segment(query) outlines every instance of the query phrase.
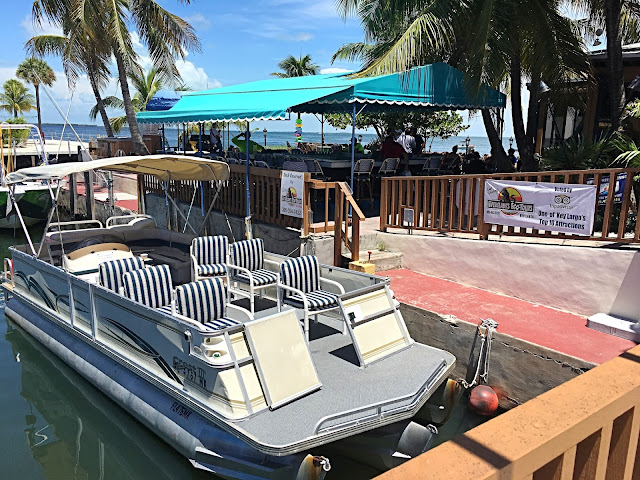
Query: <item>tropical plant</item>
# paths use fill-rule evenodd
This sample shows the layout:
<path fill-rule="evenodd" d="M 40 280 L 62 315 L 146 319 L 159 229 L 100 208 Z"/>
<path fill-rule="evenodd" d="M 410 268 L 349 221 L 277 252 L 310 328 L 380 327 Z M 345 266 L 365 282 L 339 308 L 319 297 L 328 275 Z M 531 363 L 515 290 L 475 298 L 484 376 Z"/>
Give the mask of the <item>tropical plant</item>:
<path fill-rule="evenodd" d="M 34 102 L 34 96 L 28 93 L 28 89 L 19 80 L 13 79 L 8 79 L 3 85 L 3 93 L 0 94 L 0 108 L 13 114 L 14 118 L 18 118 L 18 114 L 26 113 L 31 110 L 35 109 Z"/>
<path fill-rule="evenodd" d="M 93 28 L 91 24 L 98 23 L 98 18 L 94 18 L 93 22 L 80 21 L 74 13 L 72 0 L 61 0 L 60 5 L 53 11 L 43 9 L 57 6 L 44 2 L 34 2 L 34 18 L 38 23 L 45 17 L 49 18 L 62 28 L 63 35 L 46 34 L 38 35 L 28 40 L 25 46 L 28 53 L 39 56 L 50 55 L 58 56 L 61 60 L 69 88 L 73 90 L 80 75 L 86 74 L 92 89 L 106 133 L 110 138 L 114 135 L 102 99 L 101 93 L 109 81 L 109 64 L 111 56 L 111 49 L 107 40 L 105 29 Z"/>
<path fill-rule="evenodd" d="M 199 51 L 201 46 L 192 26 L 185 20 L 163 8 L 155 0 L 35 0 L 33 10 L 35 19 L 46 17 L 58 23 L 67 15 L 86 27 L 88 33 L 95 38 L 104 38 L 116 62 L 123 105 L 133 144 L 134 151 L 139 154 L 148 153 L 136 120 L 132 97 L 127 80 L 129 76 L 140 72 L 139 59 L 134 49 L 129 27 L 135 27 L 141 42 L 146 46 L 153 64 L 158 70 L 169 73 L 178 82 L 180 77 L 175 64 L 175 58 L 186 58 L 188 50 Z M 180 0 L 184 4 L 189 4 L 191 0 Z"/>
<path fill-rule="evenodd" d="M 154 67 L 147 72 L 139 74 L 133 74 L 129 75 L 129 80 L 135 89 L 135 92 L 132 98 L 132 105 L 136 113 L 146 110 L 146 107 L 149 102 L 164 85 L 167 80 L 167 75 L 159 72 Z M 108 96 L 103 99 L 104 107 L 121 110 L 124 110 L 124 102 L 120 98 L 113 96 Z M 117 133 L 127 124 L 127 115 L 121 115 L 121 116 L 110 118 L 109 121 L 114 132 Z M 99 112 L 99 107 L 97 103 L 91 110 L 89 115 L 91 119 L 95 120 Z"/>
<path fill-rule="evenodd" d="M 636 166 L 640 165 L 640 146 L 631 138 L 625 135 L 619 134 L 611 142 L 613 146 L 619 154 L 616 158 L 614 163 L 625 167 Z"/>
<path fill-rule="evenodd" d="M 623 45 L 635 43 L 640 41 L 640 5 L 637 0 L 569 0 L 586 17 L 580 23 L 581 29 L 587 40 L 593 40 L 602 33 L 603 25 L 606 38 L 607 62 L 607 76 L 610 101 L 609 105 L 612 128 L 615 130 L 618 126 L 626 103 L 622 59 Z"/>
<path fill-rule="evenodd" d="M 355 14 L 359 17 L 365 31 L 365 43 L 345 45 L 335 54 L 334 59 L 362 60 L 364 66 L 359 75 L 394 73 L 435 61 L 444 61 L 469 73 L 467 88 L 470 94 L 477 93 L 483 83 L 496 88 L 505 88 L 510 84 L 514 131 L 525 169 L 534 168 L 533 153 L 537 105 L 539 98 L 538 86 L 543 79 L 555 92 L 568 87 L 570 79 L 584 76 L 589 68 L 588 60 L 572 22 L 560 13 L 561 0 L 434 0 L 426 3 L 418 0 L 405 0 L 386 2 L 363 2 L 359 0 L 338 0 L 338 8 L 344 16 Z M 491 112 L 485 109 L 481 113 L 492 148 L 493 155 L 504 154 Z M 526 125 L 522 111 L 521 86 L 527 78 L 533 86 Z"/>
<path fill-rule="evenodd" d="M 541 162 L 548 170 L 582 170 L 590 168 L 605 168 L 610 162 L 610 154 L 612 150 L 610 137 L 606 136 L 595 141 L 581 137 L 573 137 L 561 144 L 547 149 L 544 152 Z"/>
<path fill-rule="evenodd" d="M 2 140 L 4 144 L 9 144 L 9 139 L 13 142 L 21 143 L 28 139 L 30 134 L 30 129 L 20 129 L 16 130 L 2 129 Z M 13 117 L 4 121 L 3 123 L 14 124 L 23 124 L 28 123 L 24 117 Z"/>
<path fill-rule="evenodd" d="M 280 62 L 279 62 L 278 67 L 283 71 L 271 73 L 271 75 L 280 78 L 300 77 L 310 75 L 315 75 L 319 73 L 320 67 L 312 62 L 311 57 L 308 53 L 305 57 L 301 55 L 297 58 L 292 55 L 290 55 Z"/>
<path fill-rule="evenodd" d="M 18 67 L 16 72 L 16 76 L 30 84 L 34 85 L 35 93 L 38 122 L 38 128 L 42 131 L 41 120 L 40 97 L 40 84 L 51 86 L 56 80 L 55 74 L 52 68 L 42 59 L 32 57 L 24 60 Z"/>

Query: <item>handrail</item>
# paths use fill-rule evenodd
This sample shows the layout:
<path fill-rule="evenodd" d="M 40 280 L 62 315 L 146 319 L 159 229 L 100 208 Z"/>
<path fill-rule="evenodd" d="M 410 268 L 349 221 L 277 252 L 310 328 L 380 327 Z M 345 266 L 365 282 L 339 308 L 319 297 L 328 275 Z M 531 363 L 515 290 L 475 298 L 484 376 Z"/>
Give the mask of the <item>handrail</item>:
<path fill-rule="evenodd" d="M 351 261 L 359 261 L 359 245 L 360 245 L 359 232 L 360 222 L 366 218 L 354 199 L 351 190 L 346 182 L 336 182 L 335 197 L 334 242 L 334 265 L 341 266 L 342 262 L 342 247 L 343 243 L 351 253 Z M 348 235 L 349 225 L 351 225 L 351 240 Z"/>
<path fill-rule="evenodd" d="M 54 222 L 50 223 L 46 233 L 53 232 L 60 232 L 65 231 L 59 227 L 69 226 L 92 225 L 97 225 L 97 228 L 104 228 L 103 224 L 98 220 L 79 220 L 81 221 Z M 79 228 L 75 228 L 68 231 L 75 230 L 79 230 Z M 52 230 L 52 228 L 57 228 L 56 230 Z"/>
<path fill-rule="evenodd" d="M 442 361 L 439 366 L 420 388 L 417 392 L 412 393 L 377 403 L 355 408 L 350 410 L 326 416 L 320 419 L 316 424 L 314 428 L 314 434 L 317 434 L 332 430 L 341 429 L 353 425 L 359 425 L 366 421 L 379 419 L 414 409 L 420 402 L 424 395 L 431 389 L 443 370 L 446 369 L 446 362 Z M 348 421 L 322 428 L 322 425 L 330 421 L 346 417 L 350 417 L 361 412 L 364 412 L 375 409 L 375 413 L 352 419 Z M 382 408 L 392 404 L 404 402 L 405 401 L 411 401 L 407 404 L 403 404 L 389 410 L 382 411 Z"/>

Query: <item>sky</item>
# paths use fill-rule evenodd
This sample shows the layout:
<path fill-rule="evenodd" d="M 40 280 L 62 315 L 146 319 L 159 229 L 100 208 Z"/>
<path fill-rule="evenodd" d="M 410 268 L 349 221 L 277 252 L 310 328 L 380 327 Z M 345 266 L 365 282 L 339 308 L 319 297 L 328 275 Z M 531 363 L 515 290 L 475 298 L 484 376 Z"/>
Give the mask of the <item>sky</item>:
<path fill-rule="evenodd" d="M 277 63 L 287 56 L 310 54 L 313 61 L 319 65 L 322 73 L 348 72 L 359 69 L 359 64 L 346 62 L 331 63 L 331 56 L 344 43 L 363 41 L 363 33 L 357 19 L 343 19 L 337 12 L 334 0 L 316 0 L 309 2 L 289 0 L 247 0 L 241 3 L 212 0 L 192 0 L 191 5 L 183 5 L 176 0 L 159 0 L 163 7 L 189 21 L 193 26 L 202 44 L 201 52 L 189 51 L 185 60 L 178 60 L 177 66 L 186 84 L 194 90 L 199 90 L 269 78 L 270 73 L 278 70 Z M 24 43 L 33 36 L 42 33 L 58 33 L 54 27 L 46 25 L 41 29 L 35 27 L 31 18 L 31 1 L 13 1 L 3 5 L 4 42 L 0 62 L 0 84 L 15 76 L 16 67 L 25 57 Z M 96 102 L 86 77 L 80 79 L 73 92 L 69 89 L 59 60 L 53 57 L 45 57 L 56 73 L 57 80 L 49 92 L 63 112 L 69 111 L 69 119 L 74 124 L 99 123 L 89 118 L 88 112 Z M 41 93 L 43 123 L 63 123 L 62 117 L 46 94 Z M 461 112 L 470 128 L 463 134 L 473 136 L 486 136 L 480 116 L 468 118 L 467 112 Z M 293 122 L 253 122 L 252 127 L 277 131 L 294 130 Z M 148 55 L 136 32 L 132 29 L 131 34 L 143 67 L 151 67 Z M 303 115 L 304 131 L 320 131 L 320 124 L 312 115 Z M 505 116 L 505 137 L 512 136 L 511 113 L 508 107 Z M 103 94 L 121 96 L 116 81 L 112 81 Z M 525 107 L 529 99 L 525 89 L 523 100 Z M 29 121 L 35 121 L 35 112 L 27 116 Z M 336 131 L 325 125 L 325 132 Z M 110 111 L 110 115 L 118 115 L 118 111 Z"/>

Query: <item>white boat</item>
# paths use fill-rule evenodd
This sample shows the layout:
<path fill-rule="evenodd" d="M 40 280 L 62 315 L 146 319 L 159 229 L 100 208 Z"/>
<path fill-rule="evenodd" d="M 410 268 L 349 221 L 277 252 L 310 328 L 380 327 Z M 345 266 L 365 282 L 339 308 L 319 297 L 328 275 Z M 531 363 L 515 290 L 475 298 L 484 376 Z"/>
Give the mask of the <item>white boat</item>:
<path fill-rule="evenodd" d="M 428 400 L 447 379 L 456 359 L 449 353 L 411 340 L 386 278 L 319 264 L 313 256 L 290 258 L 262 251 L 260 239 L 230 244 L 225 237 L 201 237 L 158 228 L 152 218 L 145 215 L 134 215 L 67 231 L 68 225 L 49 224 L 41 243 L 13 247 L 5 266 L 5 315 L 198 467 L 228 479 L 322 479 L 331 467 L 327 453 L 336 450 L 382 469 L 391 468 L 425 451 L 432 442 L 436 428 L 412 421 L 426 413 Z M 152 174 L 160 180 L 196 180 L 223 183 L 230 176 L 225 163 L 184 156 L 152 155 L 23 169 L 7 177 L 10 186 L 26 180 L 59 181 L 69 174 L 92 169 Z M 223 261 L 215 265 L 202 256 L 204 244 L 223 252 Z"/>

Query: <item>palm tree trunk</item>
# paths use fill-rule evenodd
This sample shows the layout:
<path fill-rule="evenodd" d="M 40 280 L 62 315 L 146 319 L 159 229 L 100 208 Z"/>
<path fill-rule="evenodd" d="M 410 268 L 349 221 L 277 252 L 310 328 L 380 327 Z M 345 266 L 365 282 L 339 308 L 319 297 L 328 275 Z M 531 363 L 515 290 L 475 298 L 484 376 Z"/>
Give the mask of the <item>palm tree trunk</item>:
<path fill-rule="evenodd" d="M 41 121 L 40 99 L 39 92 L 39 84 L 36 83 L 34 86 L 35 90 L 36 98 L 37 116 L 38 120 L 38 128 L 40 132 L 42 132 Z"/>
<path fill-rule="evenodd" d="M 522 85 L 520 52 L 517 51 L 512 54 L 511 61 L 511 92 L 512 114 L 514 133 L 519 153 L 522 170 L 529 171 L 533 164 L 533 160 L 530 147 L 525 130 L 522 108 L 522 102 L 521 91 Z"/>
<path fill-rule="evenodd" d="M 133 107 L 129 88 L 125 65 L 121 54 L 116 47 L 114 50 L 114 54 L 118 70 L 118 74 L 127 121 L 132 139 L 134 152 L 139 155 L 147 155 L 149 152 L 143 140 L 136 118 L 136 114 Z"/>
<path fill-rule="evenodd" d="M 625 104 L 625 96 L 623 70 L 622 49 L 622 37 L 621 20 L 622 0 L 605 0 L 604 5 L 606 24 L 607 52 L 608 62 L 607 68 L 608 72 L 610 103 L 610 111 L 612 128 L 617 130 Z"/>
<path fill-rule="evenodd" d="M 101 95 L 95 76 L 95 73 L 92 66 L 88 65 L 87 72 L 88 70 L 88 77 L 100 114 L 106 132 L 108 137 L 114 137 L 114 133 L 107 114 Z"/>
<path fill-rule="evenodd" d="M 481 112 L 484 125 L 491 147 L 491 155 L 495 160 L 497 168 L 501 169 L 502 165 L 501 164 L 506 158 L 506 153 L 501 143 L 501 140 L 495 125 L 494 124 L 489 109 L 482 109 Z"/>

